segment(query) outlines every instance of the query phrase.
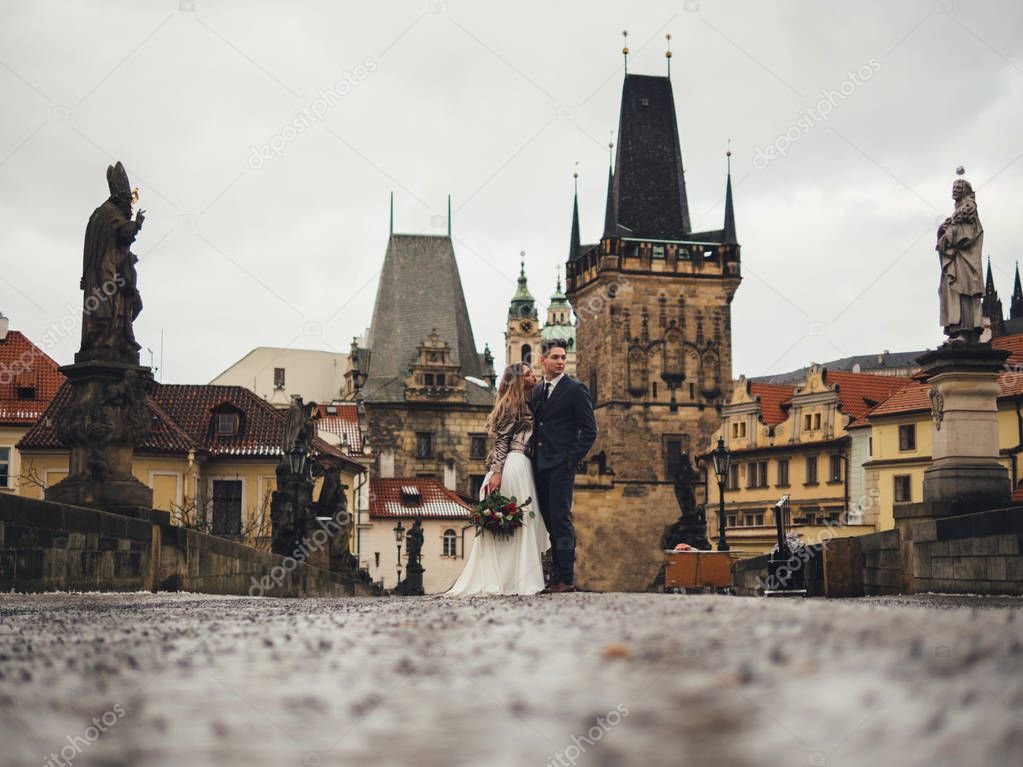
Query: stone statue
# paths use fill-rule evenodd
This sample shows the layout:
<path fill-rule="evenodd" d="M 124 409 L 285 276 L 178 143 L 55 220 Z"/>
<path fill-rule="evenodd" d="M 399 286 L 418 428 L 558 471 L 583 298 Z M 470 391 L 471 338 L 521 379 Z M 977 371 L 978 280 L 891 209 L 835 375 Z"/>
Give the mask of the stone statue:
<path fill-rule="evenodd" d="M 93 212 L 86 227 L 80 288 L 84 291 L 81 345 L 74 364 L 60 368 L 67 377 L 67 403 L 53 423 L 58 437 L 70 450 L 69 475 L 44 491 L 47 500 L 114 511 L 133 510 L 152 507 L 152 490 L 133 477 L 133 451 L 149 434 L 152 419 L 147 398 L 153 384 L 150 370 L 139 365 L 139 344 L 135 341 L 132 324 L 143 306 L 137 290 L 136 257 L 129 249 L 144 222 L 144 210 L 131 219 L 134 196 L 123 165 L 119 162 L 106 170 L 110 197 Z"/>
<path fill-rule="evenodd" d="M 421 518 L 416 518 L 406 534 L 407 557 L 406 576 L 395 588 L 396 593 L 407 596 L 420 596 L 424 594 L 423 579 L 424 568 L 421 563 L 421 555 L 424 538 Z"/>
<path fill-rule="evenodd" d="M 418 566 L 421 570 L 421 554 L 424 541 L 424 536 L 421 519 L 417 517 L 406 534 L 407 554 L 407 571 L 414 571 Z"/>
<path fill-rule="evenodd" d="M 287 556 L 301 544 L 314 521 L 313 486 L 312 473 L 323 474 L 323 467 L 313 464 L 310 454 L 316 433 L 315 416 L 317 405 L 313 402 L 304 405 L 301 395 L 293 395 L 280 445 L 282 456 L 276 469 L 277 487 L 271 496 L 272 552 Z M 300 448 L 306 457 L 307 470 L 296 474 L 291 467 L 290 453 L 296 447 Z M 326 514 L 334 515 L 333 509 Z"/>
<path fill-rule="evenodd" d="M 951 342 L 978 343 L 982 330 L 982 299 L 984 288 L 982 257 L 983 229 L 979 219 L 974 192 L 970 183 L 961 177 L 963 170 L 960 166 L 956 171 L 960 176 L 953 184 L 952 196 L 956 205 L 954 213 L 941 224 L 937 231 L 937 246 L 941 267 L 941 279 L 938 292 L 940 299 L 940 323 Z"/>
<path fill-rule="evenodd" d="M 666 528 L 661 540 L 661 548 L 670 550 L 680 543 L 685 543 L 695 549 L 708 550 L 712 548 L 706 536 L 706 516 L 702 506 L 698 506 L 696 500 L 696 486 L 700 478 L 699 473 L 692 465 L 688 453 L 682 451 L 679 466 L 673 478 L 675 494 L 681 513 L 677 521 L 672 525 Z"/>
<path fill-rule="evenodd" d="M 129 250 L 145 220 L 145 211 L 139 210 L 132 221 L 131 214 L 133 195 L 123 164 L 119 163 L 106 169 L 110 198 L 94 211 L 88 222 L 84 241 L 83 268 L 80 287 L 84 292 L 84 303 L 81 347 L 75 362 L 98 360 L 138 364 L 140 346 L 134 338 L 132 323 L 142 310 L 142 302 L 137 288 L 136 255 Z"/>
<path fill-rule="evenodd" d="M 312 440 L 316 435 L 316 428 L 314 420 L 316 416 L 317 405 L 314 401 L 304 405 L 302 395 L 292 395 L 287 418 L 287 422 L 281 447 L 287 461 L 287 455 L 297 446 L 303 449 L 308 454 L 311 449 Z"/>

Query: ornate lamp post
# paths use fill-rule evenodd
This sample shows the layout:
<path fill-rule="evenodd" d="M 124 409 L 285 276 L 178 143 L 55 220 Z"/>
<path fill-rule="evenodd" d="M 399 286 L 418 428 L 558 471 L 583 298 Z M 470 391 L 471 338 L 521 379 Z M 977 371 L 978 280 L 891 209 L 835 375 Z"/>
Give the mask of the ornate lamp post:
<path fill-rule="evenodd" d="M 401 520 L 399 519 L 397 524 L 393 529 L 395 536 L 397 550 L 396 569 L 396 573 L 397 577 L 396 586 L 401 583 L 401 549 L 404 538 L 405 530 Z"/>
<path fill-rule="evenodd" d="M 304 474 L 306 459 L 306 454 L 304 448 L 296 442 L 288 454 L 289 461 L 291 470 L 294 475 L 300 475 Z"/>
<path fill-rule="evenodd" d="M 711 455 L 719 490 L 719 537 L 717 545 L 717 551 L 728 551 L 729 547 L 726 536 L 726 526 L 724 496 L 724 487 L 728 477 L 731 459 L 731 453 L 725 445 L 723 438 L 719 438 L 717 446 Z"/>

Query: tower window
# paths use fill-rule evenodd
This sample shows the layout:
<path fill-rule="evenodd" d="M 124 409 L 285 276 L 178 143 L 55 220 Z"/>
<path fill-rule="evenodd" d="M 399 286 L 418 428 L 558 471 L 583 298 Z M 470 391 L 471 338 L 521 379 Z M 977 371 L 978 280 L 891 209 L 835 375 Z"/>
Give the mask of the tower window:
<path fill-rule="evenodd" d="M 486 435 L 480 434 L 472 434 L 470 437 L 470 458 L 475 459 L 483 459 L 486 454 Z"/>
<path fill-rule="evenodd" d="M 527 344 L 523 344 L 521 348 L 521 360 L 528 364 L 532 364 L 531 354 L 532 355 L 531 345 Z"/>
<path fill-rule="evenodd" d="M 279 367 L 274 367 L 274 387 L 277 389 L 285 389 L 285 368 Z"/>
<path fill-rule="evenodd" d="M 425 433 L 421 432 L 416 434 L 417 445 L 416 448 L 416 458 L 433 458 L 433 433 Z"/>

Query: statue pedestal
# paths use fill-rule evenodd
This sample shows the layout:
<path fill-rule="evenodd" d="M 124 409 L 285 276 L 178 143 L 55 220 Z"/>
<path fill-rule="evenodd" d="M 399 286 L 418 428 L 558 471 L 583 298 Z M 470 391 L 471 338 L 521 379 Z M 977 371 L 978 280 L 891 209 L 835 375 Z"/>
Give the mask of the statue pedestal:
<path fill-rule="evenodd" d="M 1000 391 L 998 377 L 1010 353 L 992 348 L 989 344 L 948 343 L 918 358 L 930 382 L 933 420 L 932 439 L 932 465 L 924 472 L 923 501 L 951 501 L 992 507 L 1009 502 L 1011 489 L 1007 471 L 999 462 L 997 401 Z"/>
<path fill-rule="evenodd" d="M 112 512 L 132 508 L 152 508 L 152 490 L 134 477 L 132 471 L 134 448 L 149 434 L 151 415 L 146 403 L 146 391 L 153 384 L 150 369 L 136 364 L 88 361 L 59 368 L 69 378 L 70 400 L 62 410 L 55 428 L 61 441 L 70 448 L 70 473 L 65 479 L 45 490 L 45 500 L 101 509 Z"/>

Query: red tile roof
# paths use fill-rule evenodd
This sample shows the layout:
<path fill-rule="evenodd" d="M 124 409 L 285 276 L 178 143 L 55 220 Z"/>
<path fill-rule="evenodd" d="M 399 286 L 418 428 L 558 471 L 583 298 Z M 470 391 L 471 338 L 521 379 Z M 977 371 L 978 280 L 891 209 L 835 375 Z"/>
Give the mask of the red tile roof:
<path fill-rule="evenodd" d="M 783 407 L 791 398 L 794 392 L 794 387 L 787 385 L 751 382 L 749 388 L 751 394 L 759 400 L 761 408 L 761 419 L 768 425 L 776 425 L 782 422 L 788 417 Z"/>
<path fill-rule="evenodd" d="M 919 381 L 913 381 L 907 386 L 893 394 L 877 406 L 869 411 L 869 418 L 880 416 L 921 411 L 928 411 L 932 408 L 929 395 L 930 384 Z"/>
<path fill-rule="evenodd" d="M 0 425 L 32 425 L 45 410 L 66 378 L 59 372 L 57 363 L 19 331 L 9 331 L 4 341 L 0 342 Z M 19 398 L 19 390 L 34 388 L 32 399 Z"/>
<path fill-rule="evenodd" d="M 146 401 L 153 419 L 150 434 L 137 449 L 141 452 L 184 454 L 191 450 L 213 456 L 250 456 L 273 457 L 281 455 L 280 447 L 287 421 L 287 411 L 278 410 L 249 390 L 239 386 L 157 384 Z M 19 444 L 19 449 L 66 449 L 55 433 L 54 423 L 61 418 L 70 396 L 70 387 L 65 384 L 54 398 L 46 412 L 32 427 Z M 241 429 L 239 435 L 217 435 L 215 429 L 214 410 L 225 405 L 238 409 L 241 415 Z M 349 468 L 359 471 L 365 470 L 346 457 L 338 450 L 318 437 L 313 440 L 313 449 L 316 454 L 343 459 Z"/>
<path fill-rule="evenodd" d="M 898 376 L 882 376 L 836 371 L 825 371 L 825 383 L 837 387 L 842 412 L 854 419 L 862 416 L 895 393 L 911 384 L 911 379 Z"/>
<path fill-rule="evenodd" d="M 434 478 L 415 477 L 387 478 L 372 477 L 370 481 L 370 518 L 413 518 L 419 516 L 426 518 L 455 519 L 468 519 L 471 507 L 455 492 L 446 488 Z"/>
<path fill-rule="evenodd" d="M 1006 364 L 1011 367 L 1023 365 L 1023 333 L 1003 336 L 992 339 L 991 343 L 993 348 L 1011 352 Z"/>
<path fill-rule="evenodd" d="M 317 429 L 336 435 L 347 446 L 344 451 L 350 455 L 363 455 L 362 437 L 357 404 L 350 402 L 318 405 Z"/>

